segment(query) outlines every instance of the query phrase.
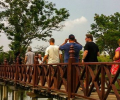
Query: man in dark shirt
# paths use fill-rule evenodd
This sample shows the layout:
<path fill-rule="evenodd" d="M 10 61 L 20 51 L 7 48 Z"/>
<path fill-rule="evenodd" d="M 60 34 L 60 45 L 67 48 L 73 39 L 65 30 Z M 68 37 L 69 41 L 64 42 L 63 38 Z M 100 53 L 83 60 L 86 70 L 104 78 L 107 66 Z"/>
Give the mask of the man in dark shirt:
<path fill-rule="evenodd" d="M 75 56 L 76 62 L 79 62 L 79 53 L 82 48 L 82 45 L 80 43 L 79 44 L 75 38 L 76 37 L 72 34 L 68 36 L 70 37 L 69 38 L 65 40 L 65 42 L 61 45 L 59 49 L 62 50 L 64 50 L 64 62 L 67 63 L 69 58 L 69 54 L 70 46 L 73 45 L 75 52 Z M 69 42 L 69 43 L 66 42 L 70 41 Z"/>
<path fill-rule="evenodd" d="M 86 34 L 86 39 L 85 37 L 86 44 L 84 48 L 83 57 L 82 58 L 82 62 L 98 62 L 97 56 L 99 56 L 99 50 L 97 45 L 93 42 L 93 38 L 91 34 Z M 90 66 L 92 69 L 95 74 L 95 72 L 96 66 L 94 65 L 90 65 Z M 86 89 L 86 81 L 84 81 L 84 86 Z M 88 80 L 89 82 L 90 78 L 90 76 Z"/>
<path fill-rule="evenodd" d="M 98 62 L 97 56 L 99 56 L 99 50 L 97 45 L 93 42 L 93 38 L 91 34 L 86 34 L 86 39 L 85 37 L 86 44 L 84 48 L 83 57 L 82 58 L 82 62 Z"/>

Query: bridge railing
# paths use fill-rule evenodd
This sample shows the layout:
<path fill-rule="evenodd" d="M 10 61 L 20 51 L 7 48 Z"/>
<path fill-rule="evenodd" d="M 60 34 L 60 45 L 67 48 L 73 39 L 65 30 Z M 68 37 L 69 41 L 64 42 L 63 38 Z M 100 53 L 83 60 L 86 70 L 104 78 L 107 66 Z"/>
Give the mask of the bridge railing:
<path fill-rule="evenodd" d="M 119 91 L 118 87 L 119 86 L 120 88 L 120 78 L 118 78 L 120 74 L 120 68 L 118 70 L 116 74 L 117 75 L 111 75 L 110 70 L 112 64 L 119 64 L 120 67 L 120 64 L 120 63 L 114 63 L 110 62 L 112 63 L 103 62 L 99 63 L 100 62 L 96 63 L 83 63 L 85 64 L 81 63 L 73 63 L 72 66 L 75 71 L 74 71 L 75 73 L 74 78 L 76 75 L 76 80 L 74 84 L 73 89 L 72 95 L 73 97 L 76 96 L 87 98 L 90 97 L 88 98 L 92 97 L 93 99 L 92 95 L 92 91 L 96 91 L 98 95 L 98 98 L 101 100 L 106 100 L 111 92 L 112 91 L 115 95 L 118 100 L 120 100 L 120 94 L 119 96 L 120 90 Z M 79 91 L 80 87 L 83 91 L 83 95 L 81 95 L 81 91 L 79 94 Z M 118 85 L 118 86 L 114 86 L 116 82 Z"/>
<path fill-rule="evenodd" d="M 17 63 L 13 65 L 8 65 L 6 60 L 4 61 L 4 65 L 0 65 L 0 79 L 2 79 L 5 81 L 11 81 L 15 83 L 13 84 L 20 84 L 30 86 L 34 89 L 40 90 L 42 89 L 46 89 L 48 93 L 52 91 L 59 92 L 66 94 L 68 97 L 68 99 L 76 97 L 82 97 L 88 99 L 96 99 L 92 96 L 92 92 L 94 89 L 97 93 L 100 100 L 106 100 L 111 91 L 114 92 L 115 95 L 118 100 L 120 100 L 119 91 L 115 85 L 115 82 L 117 82 L 120 87 L 120 81 L 118 77 L 120 73 L 120 67 L 118 70 L 115 76 L 111 75 L 110 70 L 112 64 L 114 64 L 114 62 L 109 63 L 105 62 L 100 62 L 94 63 L 88 62 L 90 63 L 75 63 L 74 50 L 72 46 L 71 45 L 70 52 L 69 50 L 70 55 L 68 63 L 48 64 L 44 64 L 40 65 L 36 63 L 38 62 L 36 60 L 34 65 L 21 65 Z M 120 63 L 116 63 L 119 64 L 120 66 Z"/>

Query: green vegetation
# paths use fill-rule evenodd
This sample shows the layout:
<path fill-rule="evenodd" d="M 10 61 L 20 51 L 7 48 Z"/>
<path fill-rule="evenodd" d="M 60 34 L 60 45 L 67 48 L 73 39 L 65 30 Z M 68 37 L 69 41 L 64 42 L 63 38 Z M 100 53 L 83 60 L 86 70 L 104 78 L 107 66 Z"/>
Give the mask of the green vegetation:
<path fill-rule="evenodd" d="M 118 13 L 114 13 L 113 15 L 108 16 L 101 14 L 102 15 L 95 14 L 94 21 L 96 21 L 92 24 L 91 25 L 91 31 L 89 31 L 91 35 L 92 34 L 96 40 L 97 45 L 99 46 L 100 52 L 105 51 L 109 54 L 111 58 L 113 58 L 115 50 L 118 46 L 117 42 L 120 37 L 120 13 L 116 12 Z"/>
<path fill-rule="evenodd" d="M 81 50 L 80 49 L 79 56 L 80 62 L 82 62 L 83 51 Z"/>
<path fill-rule="evenodd" d="M 3 46 L 0 46 L 0 53 L 3 52 Z"/>
<path fill-rule="evenodd" d="M 99 56 L 98 57 L 98 61 L 101 62 L 112 62 L 112 59 L 110 59 L 110 56 L 107 56 L 101 55 Z"/>
<path fill-rule="evenodd" d="M 59 9 L 55 8 L 55 4 L 52 4 L 54 3 L 43 0 L 5 0 L 5 2 L 1 3 L 0 4 L 0 5 L 4 7 L 5 9 L 4 11 L 0 12 L 0 20 L 5 19 L 8 23 L 8 25 L 3 24 L 5 23 L 0 22 L 0 31 L 2 31 L 7 35 L 8 39 L 12 41 L 10 45 L 9 45 L 11 50 L 15 53 L 14 54 L 19 51 L 20 52 L 24 54 L 28 45 L 31 43 L 32 39 L 36 39 L 45 41 L 46 39 L 46 37 L 51 37 L 52 35 L 52 31 L 54 30 L 58 31 L 64 26 L 61 22 L 65 21 L 69 16 L 69 15 L 68 11 L 64 8 Z"/>
<path fill-rule="evenodd" d="M 14 63 L 15 59 L 15 57 L 13 51 L 3 52 L 4 51 L 0 52 L 0 63 L 1 65 L 4 61 L 5 58 L 8 62 L 8 63 L 12 64 L 10 63 Z"/>
<path fill-rule="evenodd" d="M 48 46 L 37 46 L 34 48 L 37 49 L 37 52 L 42 55 L 43 58 L 45 54 L 45 51 Z"/>

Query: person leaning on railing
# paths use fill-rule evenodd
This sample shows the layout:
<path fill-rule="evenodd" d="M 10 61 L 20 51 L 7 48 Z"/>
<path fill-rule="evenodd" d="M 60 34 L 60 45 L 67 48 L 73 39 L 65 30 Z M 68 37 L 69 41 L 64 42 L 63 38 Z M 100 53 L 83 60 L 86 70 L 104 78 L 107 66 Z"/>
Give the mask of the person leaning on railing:
<path fill-rule="evenodd" d="M 113 58 L 113 61 L 116 62 L 120 62 L 120 40 L 119 38 L 118 43 L 119 47 L 115 50 L 115 54 Z M 119 73 L 118 79 L 120 79 L 120 75 Z"/>
<path fill-rule="evenodd" d="M 119 38 L 118 43 L 119 47 L 115 50 L 115 54 L 113 58 L 114 61 L 119 60 L 120 60 L 120 40 Z"/>
<path fill-rule="evenodd" d="M 82 59 L 82 63 L 87 62 L 98 62 L 97 56 L 99 56 L 100 55 L 98 46 L 93 42 L 93 36 L 90 34 L 86 34 L 86 38 L 85 39 L 86 43 L 84 47 L 84 50 Z M 94 72 L 95 73 L 96 72 L 95 68 L 96 70 L 96 65 L 90 65 L 90 66 Z M 86 87 L 86 85 L 84 82 L 84 87 Z"/>
<path fill-rule="evenodd" d="M 36 54 L 32 52 L 32 48 L 29 46 L 28 45 L 27 52 L 25 55 L 25 63 L 28 64 L 34 64 L 35 55 Z"/>
<path fill-rule="evenodd" d="M 86 43 L 84 49 L 82 60 L 82 62 L 98 62 L 97 56 L 99 56 L 100 55 L 98 46 L 93 42 L 93 36 L 90 34 L 86 34 L 86 38 L 85 39 Z"/>
<path fill-rule="evenodd" d="M 41 64 L 44 63 L 47 59 L 48 58 L 47 64 L 60 63 L 62 57 L 62 53 L 59 49 L 59 46 L 55 45 L 55 39 L 53 38 L 52 37 L 49 41 L 50 46 L 46 48 L 45 55 L 42 62 L 41 63 Z"/>
<path fill-rule="evenodd" d="M 76 37 L 72 34 L 71 33 L 67 39 L 65 39 L 65 42 L 58 48 L 63 51 L 64 51 L 64 63 L 68 63 L 69 55 L 70 46 L 73 45 L 73 46 L 75 53 L 75 62 L 79 62 L 79 53 L 82 48 L 82 45 L 80 43 L 79 44 L 75 38 Z M 68 44 L 68 42 L 69 42 L 69 43 Z"/>
<path fill-rule="evenodd" d="M 40 65 L 42 61 L 42 55 L 40 54 L 38 54 L 38 61 Z"/>

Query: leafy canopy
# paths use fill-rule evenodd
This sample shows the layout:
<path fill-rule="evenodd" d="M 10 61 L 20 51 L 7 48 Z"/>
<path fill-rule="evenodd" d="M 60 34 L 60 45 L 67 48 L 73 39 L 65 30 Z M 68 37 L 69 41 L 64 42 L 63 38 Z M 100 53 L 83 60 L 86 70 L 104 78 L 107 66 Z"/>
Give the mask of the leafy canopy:
<path fill-rule="evenodd" d="M 65 21 L 69 16 L 69 15 L 68 11 L 64 8 L 59 9 L 55 8 L 55 4 L 52 4 L 54 3 L 43 0 L 7 0 L 4 2 L 0 2 L 0 6 L 4 7 L 4 9 L 1 13 L 0 11 L 0 19 L 5 19 L 7 23 L 7 25 L 3 24 L 5 23 L 0 22 L 0 30 L 5 32 L 8 38 L 8 39 L 12 41 L 10 45 L 11 50 L 16 51 L 14 52 L 18 51 L 22 52 L 25 51 L 27 46 L 30 45 L 32 39 L 46 40 L 46 37 L 51 37 L 52 35 L 52 31 L 55 30 L 59 31 L 63 26 L 61 22 Z"/>
<path fill-rule="evenodd" d="M 91 29 L 90 33 L 93 35 L 96 40 L 97 45 L 99 46 L 100 52 L 105 51 L 109 54 L 111 58 L 114 56 L 114 52 L 115 50 L 118 46 L 117 42 L 120 37 L 120 13 L 117 12 L 112 15 L 108 16 L 101 14 L 102 15 L 95 14 L 94 21 L 96 21 L 92 24 L 91 25 Z"/>

